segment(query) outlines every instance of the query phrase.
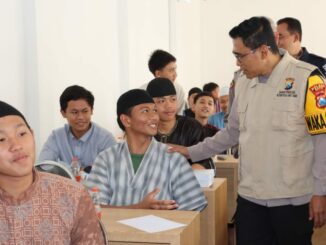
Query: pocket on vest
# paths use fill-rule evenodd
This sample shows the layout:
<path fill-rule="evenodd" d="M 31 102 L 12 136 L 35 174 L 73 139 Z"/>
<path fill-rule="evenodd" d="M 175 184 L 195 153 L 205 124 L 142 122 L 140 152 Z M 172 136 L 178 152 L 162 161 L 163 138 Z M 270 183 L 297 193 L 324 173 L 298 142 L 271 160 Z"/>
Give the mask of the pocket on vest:
<path fill-rule="evenodd" d="M 285 184 L 289 186 L 295 185 L 300 183 L 298 182 L 306 183 L 312 175 L 313 149 L 312 142 L 302 141 L 304 142 L 292 143 L 292 145 L 282 147 L 280 150 L 280 155 L 282 175 Z"/>

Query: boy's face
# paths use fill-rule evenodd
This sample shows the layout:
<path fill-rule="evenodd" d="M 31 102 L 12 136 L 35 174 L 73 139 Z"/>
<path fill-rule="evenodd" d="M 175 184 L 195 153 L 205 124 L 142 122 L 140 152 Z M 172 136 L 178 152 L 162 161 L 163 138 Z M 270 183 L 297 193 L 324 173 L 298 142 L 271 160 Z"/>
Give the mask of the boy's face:
<path fill-rule="evenodd" d="M 156 106 L 160 121 L 162 121 L 167 122 L 176 120 L 177 106 L 177 99 L 176 95 L 169 95 L 171 96 L 157 97 L 153 98 L 154 102 L 155 102 Z"/>
<path fill-rule="evenodd" d="M 219 98 L 219 87 L 215 88 L 211 93 L 211 94 L 214 98 L 216 100 L 220 99 Z"/>
<path fill-rule="evenodd" d="M 155 71 L 155 77 L 159 77 L 166 78 L 173 82 L 176 80 L 177 74 L 176 70 L 177 68 L 176 62 L 171 62 L 166 65 L 166 66 L 159 70 Z"/>
<path fill-rule="evenodd" d="M 135 133 L 144 135 L 145 136 L 154 136 L 157 134 L 157 130 L 159 119 L 155 104 L 153 103 L 143 103 L 145 104 L 140 104 L 135 106 L 132 108 L 130 116 L 127 116 L 127 124 L 126 130 L 127 134 L 131 131 Z"/>
<path fill-rule="evenodd" d="M 72 132 L 75 136 L 75 137 L 79 138 L 85 134 L 88 130 L 90 127 L 91 122 L 91 118 L 93 111 L 91 107 L 86 100 L 82 99 L 78 99 L 80 100 L 72 100 L 68 102 L 68 105 L 65 111 L 61 111 L 63 117 L 66 118 L 70 126 Z"/>
<path fill-rule="evenodd" d="M 199 93 L 195 93 L 191 94 L 188 98 L 188 104 L 189 106 L 193 111 L 194 101 L 195 96 Z"/>
<path fill-rule="evenodd" d="M 221 96 L 219 99 L 219 104 L 222 112 L 226 113 L 228 109 L 229 95 L 223 95 L 225 96 Z"/>
<path fill-rule="evenodd" d="M 194 112 L 196 116 L 197 119 L 197 117 L 202 118 L 207 118 L 213 114 L 214 112 L 215 107 L 213 98 L 209 96 L 203 96 L 199 98 L 198 99 L 194 105 Z"/>
<path fill-rule="evenodd" d="M 4 177 L 8 177 L 19 178 L 28 176 L 28 177 L 32 175 L 32 169 L 34 164 L 35 158 L 35 146 L 33 134 L 24 121 L 21 117 L 12 115 L 13 116 L 6 116 L 0 118 L 0 179 Z"/>

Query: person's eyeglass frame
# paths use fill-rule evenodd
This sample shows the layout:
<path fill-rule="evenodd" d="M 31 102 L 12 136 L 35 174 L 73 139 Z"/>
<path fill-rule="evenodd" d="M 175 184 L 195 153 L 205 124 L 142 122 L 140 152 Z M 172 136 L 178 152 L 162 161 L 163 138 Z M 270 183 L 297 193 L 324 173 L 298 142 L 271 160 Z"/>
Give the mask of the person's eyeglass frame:
<path fill-rule="evenodd" d="M 254 54 L 256 52 L 257 48 L 253 49 L 251 49 L 248 53 L 244 54 L 240 54 L 240 53 L 233 52 L 234 57 L 235 55 L 236 60 L 240 62 L 246 57 L 251 54 Z"/>

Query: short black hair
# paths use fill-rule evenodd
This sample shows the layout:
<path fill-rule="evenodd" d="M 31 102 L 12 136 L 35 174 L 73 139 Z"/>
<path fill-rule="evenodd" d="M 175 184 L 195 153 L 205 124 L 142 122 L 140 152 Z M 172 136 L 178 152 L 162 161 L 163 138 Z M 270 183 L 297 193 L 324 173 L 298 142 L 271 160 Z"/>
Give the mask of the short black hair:
<path fill-rule="evenodd" d="M 63 92 L 60 97 L 60 106 L 62 111 L 64 111 L 66 110 L 68 106 L 68 102 L 72 100 L 76 100 L 83 99 L 87 102 L 92 109 L 93 109 L 94 103 L 95 98 L 91 92 L 87 90 L 83 87 L 77 85 L 74 85 L 67 87 Z"/>
<path fill-rule="evenodd" d="M 298 33 L 299 35 L 299 39 L 301 43 L 302 37 L 302 29 L 301 24 L 299 20 L 291 17 L 286 17 L 277 21 L 277 25 L 283 24 L 287 24 L 287 29 L 291 34 Z"/>
<path fill-rule="evenodd" d="M 203 92 L 207 92 L 211 93 L 213 91 L 220 86 L 218 84 L 213 82 L 208 82 L 210 83 L 204 84 L 203 88 Z"/>
<path fill-rule="evenodd" d="M 157 49 L 159 50 L 156 50 L 152 53 L 148 62 L 148 65 L 149 69 L 154 76 L 155 76 L 155 71 L 160 70 L 165 67 L 165 66 L 171 62 L 176 62 L 176 58 L 174 56 L 167 52 L 163 50 Z"/>
<path fill-rule="evenodd" d="M 188 93 L 188 97 L 189 97 L 193 94 L 197 93 L 201 93 L 203 91 L 201 89 L 197 87 L 194 87 L 190 89 Z"/>
<path fill-rule="evenodd" d="M 139 89 L 133 89 L 124 93 L 118 98 L 117 103 L 117 121 L 120 128 L 124 131 L 125 131 L 125 127 L 121 121 L 120 118 L 121 115 L 124 114 L 128 116 L 131 116 L 131 112 L 133 108 L 137 105 L 147 103 L 153 103 L 154 105 L 154 102 L 150 95 L 145 90 Z"/>
<path fill-rule="evenodd" d="M 196 104 L 196 102 L 197 102 L 199 98 L 206 96 L 211 97 L 213 100 L 214 102 L 215 100 L 211 93 L 209 92 L 200 92 L 202 93 L 198 93 L 194 98 L 194 104 Z"/>
<path fill-rule="evenodd" d="M 245 46 L 251 49 L 256 49 L 262 45 L 266 45 L 270 47 L 271 52 L 275 54 L 279 53 L 279 51 L 275 39 L 274 33 L 271 27 L 269 20 L 265 17 L 252 17 L 252 18 L 245 20 L 238 25 L 234 27 L 230 30 L 229 35 L 232 39 L 241 38 Z"/>

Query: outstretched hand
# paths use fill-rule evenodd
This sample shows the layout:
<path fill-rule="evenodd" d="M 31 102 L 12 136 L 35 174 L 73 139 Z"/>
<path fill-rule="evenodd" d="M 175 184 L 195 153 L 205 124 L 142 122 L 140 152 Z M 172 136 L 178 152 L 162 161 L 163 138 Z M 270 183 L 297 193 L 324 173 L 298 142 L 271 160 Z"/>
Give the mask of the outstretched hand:
<path fill-rule="evenodd" d="M 145 209 L 154 209 L 167 210 L 176 209 L 178 206 L 174 200 L 159 200 L 155 199 L 155 197 L 160 191 L 160 189 L 159 188 L 155 188 L 154 190 L 146 195 L 143 200 L 139 203 L 139 207 Z"/>
<path fill-rule="evenodd" d="M 181 154 L 187 158 L 188 159 L 190 158 L 189 153 L 187 147 L 179 145 L 172 144 L 168 144 L 169 147 L 168 152 L 170 153 L 177 152 Z"/>

